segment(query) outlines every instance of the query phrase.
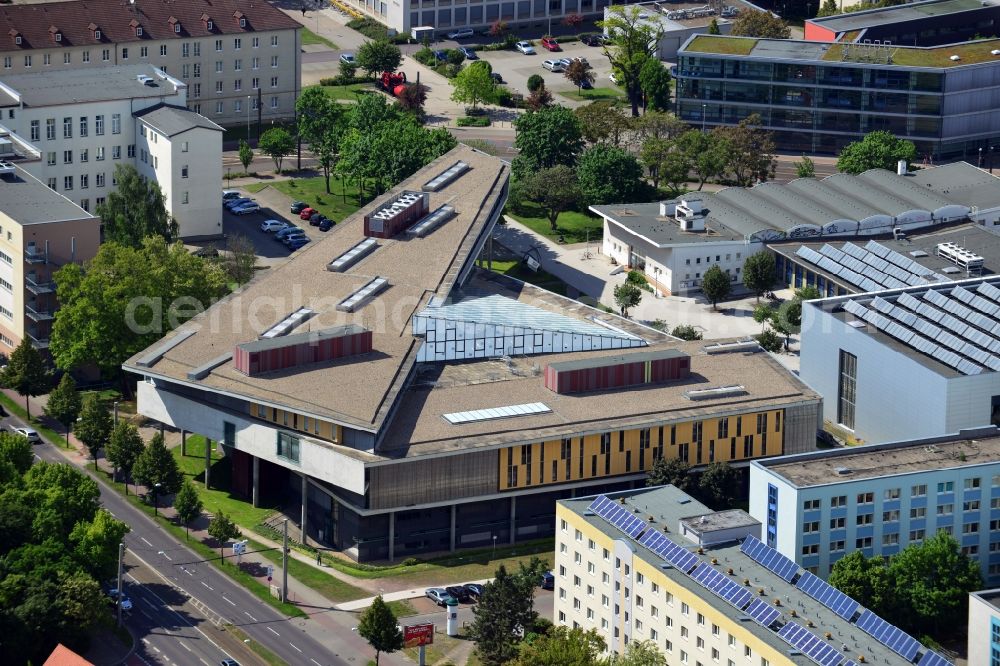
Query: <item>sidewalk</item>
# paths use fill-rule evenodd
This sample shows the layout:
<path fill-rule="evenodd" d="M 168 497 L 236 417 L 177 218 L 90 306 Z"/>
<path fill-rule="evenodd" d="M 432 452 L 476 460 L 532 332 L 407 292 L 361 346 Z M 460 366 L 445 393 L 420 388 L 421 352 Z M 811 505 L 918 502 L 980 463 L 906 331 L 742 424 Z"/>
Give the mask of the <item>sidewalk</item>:
<path fill-rule="evenodd" d="M 425 597 L 425 588 L 420 589 L 411 589 L 381 594 L 385 602 L 406 600 Z M 370 605 L 376 597 L 373 596 L 339 604 L 336 608 L 343 611 L 355 611 L 362 610 Z M 483 585 L 493 580 L 493 578 L 480 580 L 470 581 L 466 581 L 466 583 L 475 583 Z"/>

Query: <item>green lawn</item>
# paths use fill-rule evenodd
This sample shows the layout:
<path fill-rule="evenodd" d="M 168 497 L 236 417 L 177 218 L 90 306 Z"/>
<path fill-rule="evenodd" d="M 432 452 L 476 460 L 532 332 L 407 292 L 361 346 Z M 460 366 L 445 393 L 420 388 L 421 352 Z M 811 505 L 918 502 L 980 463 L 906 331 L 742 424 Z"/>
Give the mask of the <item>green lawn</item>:
<path fill-rule="evenodd" d="M 246 118 L 240 124 L 224 129 L 223 140 L 225 142 L 236 141 L 247 138 L 247 129 Z M 280 123 L 262 122 L 260 128 L 260 134 L 274 127 L 281 127 L 290 133 L 295 134 L 296 130 L 295 124 L 291 122 L 285 123 Z M 250 115 L 250 135 L 253 145 L 256 145 L 257 133 L 257 118 L 256 113 L 252 111 Z"/>
<path fill-rule="evenodd" d="M 311 45 L 320 44 L 328 46 L 332 50 L 336 50 L 338 49 L 337 45 L 328 39 L 315 33 L 303 26 L 301 29 L 301 45 Z"/>
<path fill-rule="evenodd" d="M 357 101 L 359 95 L 373 93 L 376 89 L 373 83 L 355 83 L 350 85 L 332 86 L 325 85 L 320 87 L 332 100 L 353 102 Z"/>
<path fill-rule="evenodd" d="M 597 87 L 587 90 L 560 91 L 558 94 L 570 100 L 579 101 L 618 100 L 626 102 L 627 98 L 622 89 L 607 87 Z"/>
<path fill-rule="evenodd" d="M 507 215 L 530 228 L 536 233 L 557 240 L 561 233 L 566 243 L 576 243 L 588 241 L 588 232 L 591 243 L 599 243 L 603 235 L 603 222 L 601 218 L 590 214 L 573 211 L 562 212 L 557 219 L 557 231 L 552 231 L 550 223 L 537 206 L 530 202 L 524 202 L 518 211 L 507 209 Z"/>
<path fill-rule="evenodd" d="M 516 278 L 527 283 L 532 284 L 557 294 L 566 295 L 566 285 L 563 281 L 543 270 L 532 271 L 521 261 L 492 261 L 492 271 Z"/>
<path fill-rule="evenodd" d="M 698 35 L 686 46 L 686 51 L 722 54 L 749 55 L 758 42 L 757 38 L 750 38 L 706 35 Z"/>
<path fill-rule="evenodd" d="M 20 418 L 31 425 L 39 432 L 41 436 L 57 446 L 68 449 L 65 438 L 65 431 L 63 427 L 59 425 L 59 432 L 42 425 L 38 417 L 45 415 L 33 413 L 30 420 L 22 403 L 16 402 L 10 398 L 4 393 L 0 393 L 0 404 L 4 409 Z"/>
<path fill-rule="evenodd" d="M 409 600 L 388 601 L 386 604 L 392 611 L 397 618 L 411 616 L 419 613 Z"/>
<path fill-rule="evenodd" d="M 366 591 L 343 581 L 321 570 L 290 557 L 288 563 L 290 576 L 335 603 L 354 600 L 370 596 Z M 280 574 L 281 555 L 280 550 L 269 549 L 248 537 L 248 546 L 276 565 L 276 573 Z"/>
<path fill-rule="evenodd" d="M 346 183 L 335 177 L 331 177 L 331 194 L 326 193 L 323 176 L 305 179 L 279 180 L 269 183 L 258 183 L 245 187 L 249 192 L 256 193 L 269 185 L 297 201 L 303 201 L 324 215 L 338 223 L 353 213 L 363 204 L 371 201 L 372 195 L 366 191 L 364 199 L 360 201 L 356 184 Z"/>

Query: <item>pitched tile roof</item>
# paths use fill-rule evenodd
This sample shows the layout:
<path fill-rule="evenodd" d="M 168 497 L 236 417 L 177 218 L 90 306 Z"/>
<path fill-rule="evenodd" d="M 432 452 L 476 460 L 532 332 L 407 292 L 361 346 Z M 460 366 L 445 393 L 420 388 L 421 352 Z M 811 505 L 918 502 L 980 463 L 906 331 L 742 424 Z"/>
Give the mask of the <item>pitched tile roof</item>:
<path fill-rule="evenodd" d="M 165 39 L 187 39 L 217 35 L 251 33 L 256 31 L 299 28 L 298 23 L 264 0 L 136 0 L 133 5 L 126 0 L 72 0 L 64 2 L 0 6 L 0 52 L 57 47 L 73 47 Z M 240 18 L 246 18 L 245 26 L 240 26 Z M 142 35 L 136 35 L 141 26 Z M 213 29 L 207 29 L 210 21 Z"/>

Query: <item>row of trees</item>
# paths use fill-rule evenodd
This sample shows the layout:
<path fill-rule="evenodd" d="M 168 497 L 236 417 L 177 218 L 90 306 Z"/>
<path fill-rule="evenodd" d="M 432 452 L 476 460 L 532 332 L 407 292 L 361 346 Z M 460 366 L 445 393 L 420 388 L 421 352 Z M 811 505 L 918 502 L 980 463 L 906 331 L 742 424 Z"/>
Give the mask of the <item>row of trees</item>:
<path fill-rule="evenodd" d="M 710 507 L 716 510 L 736 508 L 741 496 L 742 479 L 740 472 L 725 462 L 712 462 L 699 474 L 693 475 L 691 466 L 685 461 L 678 458 L 664 458 L 657 459 L 650 471 L 647 480 L 647 486 L 673 485 L 683 491 L 694 495 Z"/>

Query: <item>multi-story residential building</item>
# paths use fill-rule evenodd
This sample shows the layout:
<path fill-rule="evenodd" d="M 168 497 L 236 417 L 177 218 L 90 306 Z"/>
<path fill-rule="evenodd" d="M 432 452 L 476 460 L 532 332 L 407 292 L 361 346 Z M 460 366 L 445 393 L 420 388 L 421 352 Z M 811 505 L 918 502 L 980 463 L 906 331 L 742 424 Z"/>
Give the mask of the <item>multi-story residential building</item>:
<path fill-rule="evenodd" d="M 783 242 L 798 239 L 841 241 L 854 238 L 891 237 L 973 220 L 992 226 L 1000 216 L 1000 180 L 966 163 L 961 162 L 941 167 L 921 170 L 913 176 L 879 169 L 855 175 L 835 174 L 822 179 L 798 179 L 788 184 L 766 183 L 749 188 L 730 187 L 714 193 L 689 194 L 666 202 L 590 206 L 591 210 L 604 219 L 603 254 L 618 264 L 643 271 L 658 290 L 673 294 L 699 291 L 704 272 L 715 264 L 728 273 L 734 283 L 739 282 L 745 258 L 769 246 L 781 257 L 779 276 L 791 269 L 793 262 L 783 260 Z M 833 290 L 850 282 L 837 275 L 819 286 Z M 957 180 L 977 183 L 976 188 L 954 187 Z"/>
<path fill-rule="evenodd" d="M 967 633 L 968 637 L 967 658 L 969 664 L 981 664 L 985 666 L 1000 666 L 1000 589 L 993 589 L 970 593 Z"/>
<path fill-rule="evenodd" d="M 697 126 L 733 125 L 752 114 L 759 114 L 764 127 L 773 131 L 779 148 L 786 150 L 833 153 L 872 130 L 885 130 L 914 142 L 921 157 L 934 161 L 981 156 L 981 151 L 1000 144 L 1000 122 L 993 97 L 1000 88 L 1000 39 L 972 40 L 975 33 L 991 34 L 1000 6 L 994 1 L 927 0 L 898 7 L 864 11 L 807 22 L 806 40 L 781 40 L 695 35 L 679 51 L 677 71 L 677 115 Z"/>
<path fill-rule="evenodd" d="M 57 307 L 52 273 L 66 263 L 87 261 L 96 254 L 100 240 L 100 221 L 64 196 L 49 188 L 24 169 L 9 162 L 0 162 L 0 351 L 9 355 L 26 335 L 38 349 L 47 349 L 54 311 Z"/>
<path fill-rule="evenodd" d="M 836 561 L 856 549 L 868 556 L 890 556 L 943 530 L 957 539 L 965 554 L 980 562 L 984 579 L 993 585 L 1000 581 L 1000 431 L 994 425 L 940 437 L 813 452 L 750 463 L 750 514 L 765 524 L 764 541 L 811 572 L 826 579 Z"/>
<path fill-rule="evenodd" d="M 186 103 L 188 108 L 226 126 L 248 123 L 248 114 L 265 121 L 294 118 L 294 104 L 301 86 L 299 24 L 270 3 L 250 0 L 137 0 L 133 2 L 90 2 L 86 0 L 72 0 L 0 7 L 0 32 L 6 36 L 0 43 L 0 78 L 23 73 L 88 70 L 93 68 L 139 64 L 151 65 L 186 83 L 190 89 Z"/>
<path fill-rule="evenodd" d="M 1000 426 L 1000 317 L 1000 278 L 994 276 L 949 282 L 946 277 L 911 262 L 889 271 L 914 286 L 808 301 L 803 305 L 800 378 L 824 396 L 823 419 L 846 438 L 867 443 L 876 443 L 933 437 L 993 423 Z M 876 260 L 886 247 L 873 242 L 838 260 L 845 266 L 853 266 L 879 280 Z"/>
<path fill-rule="evenodd" d="M 149 418 L 219 441 L 232 463 L 235 489 L 253 498 L 290 496 L 307 537 L 366 561 L 536 538 L 553 533 L 555 501 L 583 490 L 641 484 L 657 457 L 679 457 L 696 466 L 813 449 L 820 398 L 754 344 L 681 342 L 652 329 L 474 266 L 505 203 L 509 170 L 505 162 L 460 146 L 344 221 L 332 233 L 124 364 L 126 370 L 139 375 L 138 410 Z"/>
<path fill-rule="evenodd" d="M 740 510 L 714 512 L 671 485 L 602 495 L 560 500 L 557 506 L 554 623 L 596 631 L 605 639 L 609 652 L 622 653 L 630 642 L 650 641 L 665 655 L 669 664 L 714 664 L 762 666 L 800 666 L 808 664 L 851 666 L 867 663 L 900 666 L 913 663 L 945 665 L 950 662 L 758 540 L 762 524 Z"/>
<path fill-rule="evenodd" d="M 186 107 L 188 85 L 151 65 L 133 65 L 76 70 L 46 71 L 0 78 L 0 123 L 19 137 L 19 143 L 30 144 L 19 163 L 52 188 L 78 203 L 85 210 L 95 210 L 115 187 L 114 173 L 116 165 L 129 164 L 158 184 L 165 195 L 167 209 L 178 222 L 182 238 L 214 237 L 222 234 L 219 188 L 222 177 L 222 127 Z"/>

